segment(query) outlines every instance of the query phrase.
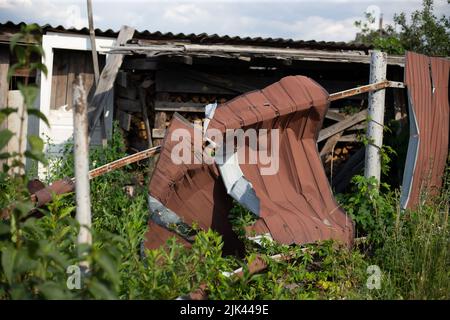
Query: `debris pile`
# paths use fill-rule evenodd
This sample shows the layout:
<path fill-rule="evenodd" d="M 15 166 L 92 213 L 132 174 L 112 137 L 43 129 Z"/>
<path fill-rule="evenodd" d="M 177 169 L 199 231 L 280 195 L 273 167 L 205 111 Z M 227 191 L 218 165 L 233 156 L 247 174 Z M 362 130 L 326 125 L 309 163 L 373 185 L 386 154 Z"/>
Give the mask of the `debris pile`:
<path fill-rule="evenodd" d="M 193 131 L 198 129 L 178 115 L 174 117 L 166 134 L 159 159 L 149 186 L 149 200 L 151 215 L 145 243 L 146 248 L 155 248 L 164 244 L 163 240 L 176 232 L 176 225 L 198 223 L 202 229 L 210 228 L 219 232 L 224 238 L 225 248 L 231 249 L 239 246 L 227 218 L 233 198 L 260 218 L 248 232 L 268 236 L 283 244 L 303 244 L 332 238 L 351 246 L 353 239 L 353 222 L 338 205 L 333 197 L 317 148 L 317 141 L 320 129 L 329 105 L 329 95 L 323 88 L 311 79 L 301 76 L 289 76 L 263 89 L 241 95 L 209 112 L 210 121 L 204 133 L 208 141 L 215 141 L 210 132 L 220 132 L 225 136 L 229 129 L 265 129 L 268 133 L 264 139 L 258 137 L 258 144 L 270 149 L 279 166 L 272 172 L 264 174 L 264 169 L 271 169 L 259 159 L 256 163 L 238 160 L 237 152 L 225 150 L 225 144 L 215 145 L 217 153 L 213 159 L 203 159 L 198 165 L 193 162 L 178 165 L 172 162 L 171 154 L 178 141 L 171 136 L 180 128 Z M 242 145 L 244 155 L 249 153 L 252 146 L 247 141 Z M 206 153 L 194 149 L 193 157 L 204 157 Z M 272 146 L 279 142 L 279 154 L 274 155 Z M 271 131 L 279 131 L 277 141 L 272 139 Z M 190 239 L 185 238 L 181 241 L 186 244 Z M 164 232 L 160 227 L 167 228 Z"/>

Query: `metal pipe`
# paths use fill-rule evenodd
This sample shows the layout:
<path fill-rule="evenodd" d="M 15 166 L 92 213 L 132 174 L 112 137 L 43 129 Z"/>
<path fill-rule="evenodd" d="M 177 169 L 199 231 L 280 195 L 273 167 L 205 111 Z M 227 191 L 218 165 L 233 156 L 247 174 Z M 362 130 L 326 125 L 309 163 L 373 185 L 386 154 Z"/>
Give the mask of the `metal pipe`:
<path fill-rule="evenodd" d="M 385 101 L 385 89 L 369 92 L 368 117 L 367 135 L 368 142 L 366 146 L 365 161 L 365 169 L 364 174 L 366 178 L 375 177 L 379 184 L 380 181 L 381 169 L 381 150 L 383 138 Z M 387 54 L 380 51 L 371 51 L 370 76 L 369 80 L 370 84 L 379 82 L 386 81 L 387 59 Z"/>
<path fill-rule="evenodd" d="M 83 80 L 80 74 L 75 81 L 73 90 L 74 130 L 74 150 L 75 172 L 76 213 L 76 218 L 80 225 L 80 230 L 78 236 L 78 244 L 92 244 L 92 237 L 90 232 L 91 224 L 90 184 L 89 183 L 89 155 L 88 132 L 87 101 L 87 94 L 83 84 Z"/>

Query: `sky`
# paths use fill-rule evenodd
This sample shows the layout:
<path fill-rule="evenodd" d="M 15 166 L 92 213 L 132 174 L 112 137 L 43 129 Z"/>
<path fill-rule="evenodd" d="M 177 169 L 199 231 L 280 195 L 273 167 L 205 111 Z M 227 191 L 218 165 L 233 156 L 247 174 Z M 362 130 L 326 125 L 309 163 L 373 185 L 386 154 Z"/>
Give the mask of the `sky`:
<path fill-rule="evenodd" d="M 382 13 L 384 23 L 392 23 L 394 13 L 404 12 L 408 15 L 415 10 L 420 9 L 422 0 L 267 0 L 263 1 L 251 0 L 208 0 L 187 1 L 179 0 L 138 0 L 120 1 L 92 0 L 95 28 L 117 30 L 124 24 L 134 27 L 138 30 L 143 30 L 180 33 L 203 33 L 236 36 L 287 38 L 299 40 L 349 41 L 354 39 L 357 30 L 354 25 L 354 21 L 363 19 L 365 11 L 370 11 L 376 16 Z M 0 22 L 8 21 L 58 25 L 80 28 L 88 26 L 86 0 L 0 0 Z M 450 4 L 445 0 L 435 0 L 435 12 L 437 16 L 450 15 Z"/>

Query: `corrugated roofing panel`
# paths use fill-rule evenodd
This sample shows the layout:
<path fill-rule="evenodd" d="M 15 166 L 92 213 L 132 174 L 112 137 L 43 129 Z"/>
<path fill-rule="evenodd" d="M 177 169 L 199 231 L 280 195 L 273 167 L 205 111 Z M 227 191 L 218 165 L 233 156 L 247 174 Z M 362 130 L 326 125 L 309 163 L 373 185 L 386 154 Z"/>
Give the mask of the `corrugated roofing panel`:
<path fill-rule="evenodd" d="M 246 37 L 242 37 L 236 36 L 232 37 L 227 35 L 221 36 L 216 34 L 210 35 L 205 33 L 197 34 L 187 34 L 181 33 L 175 34 L 171 32 L 163 33 L 159 31 L 152 32 L 148 30 L 136 31 L 135 39 L 141 39 L 165 41 L 185 41 L 198 44 L 219 44 L 242 45 L 269 46 L 274 47 L 293 48 L 320 49 L 336 51 L 343 50 L 367 51 L 373 47 L 361 44 L 355 44 L 343 42 L 334 42 L 316 41 L 312 40 L 308 41 L 276 38 Z M 72 28 L 66 28 L 60 25 L 56 26 L 46 24 L 41 26 L 44 31 L 65 32 L 83 34 L 89 35 L 89 29 L 85 27 L 80 29 Z M 119 32 L 111 29 L 104 30 L 95 29 L 96 36 L 112 37 L 116 38 Z M 9 21 L 5 23 L 0 23 L 0 28 L 18 28 L 25 22 L 16 23 Z"/>
<path fill-rule="evenodd" d="M 180 115 L 175 114 L 172 119 L 161 148 L 160 155 L 152 176 L 149 186 L 149 194 L 180 217 L 182 221 L 188 225 L 195 223 L 203 230 L 213 229 L 222 235 L 224 243 L 224 252 L 229 253 L 242 252 L 243 246 L 233 231 L 227 216 L 232 208 L 232 200 L 228 195 L 220 177 L 218 169 L 214 164 L 200 163 L 194 163 L 194 157 L 201 158 L 201 151 L 194 150 L 194 142 L 186 139 L 175 139 L 176 130 L 185 130 L 192 138 L 196 133 L 201 136 L 201 132 L 193 133 L 197 129 Z M 191 164 L 175 164 L 170 155 L 176 146 L 180 147 L 185 144 L 186 149 L 195 151 L 191 155 Z M 152 236 L 152 232 L 159 232 L 150 225 L 146 235 L 146 248 L 160 247 L 160 243 L 161 237 Z M 152 214 L 160 214 L 160 212 L 152 212 Z"/>
<path fill-rule="evenodd" d="M 273 238 L 279 242 L 289 244 L 293 243 L 302 244 L 328 239 L 339 240 L 349 245 L 353 240 L 353 222 L 338 205 L 333 196 L 317 150 L 316 140 L 329 104 L 327 92 L 313 80 L 302 76 L 289 76 L 261 90 L 239 96 L 231 101 L 219 106 L 216 110 L 208 128 L 222 130 L 235 127 L 235 118 L 240 118 L 247 124 L 246 129 L 251 128 L 272 130 L 277 128 L 280 132 L 279 141 L 279 169 L 277 173 L 266 175 L 262 174 L 262 168 L 267 167 L 259 162 L 255 164 L 243 160 L 239 164 L 245 178 L 251 183 L 260 202 L 260 220 L 255 228 L 260 233 L 270 232 Z M 269 145 L 275 142 L 268 133 Z M 249 104 L 254 108 L 248 108 L 249 101 L 257 102 Z M 235 108 L 240 104 L 242 108 Z"/>
<path fill-rule="evenodd" d="M 405 82 L 408 92 L 410 116 L 410 138 L 404 174 L 401 199 L 402 208 L 412 208 L 419 203 L 421 192 L 427 191 L 434 195 L 442 185 L 442 178 L 446 164 L 448 152 L 449 130 L 449 110 L 448 91 L 450 63 L 449 59 L 430 57 L 408 51 L 406 56 L 405 73 Z"/>

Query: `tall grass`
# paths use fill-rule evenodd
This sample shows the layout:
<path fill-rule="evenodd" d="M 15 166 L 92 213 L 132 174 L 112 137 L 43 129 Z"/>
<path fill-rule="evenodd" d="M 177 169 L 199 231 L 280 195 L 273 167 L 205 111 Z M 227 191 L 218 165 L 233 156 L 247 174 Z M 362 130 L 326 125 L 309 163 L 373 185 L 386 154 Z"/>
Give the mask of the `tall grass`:
<path fill-rule="evenodd" d="M 393 225 L 385 229 L 385 232 L 381 234 L 381 246 L 375 251 L 374 262 L 380 266 L 384 274 L 383 285 L 377 295 L 382 298 L 389 299 L 450 299 L 450 259 L 449 214 L 449 201 L 450 195 L 448 169 L 442 196 L 431 198 L 413 210 L 401 211 L 397 209 L 396 219 Z"/>

